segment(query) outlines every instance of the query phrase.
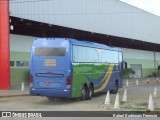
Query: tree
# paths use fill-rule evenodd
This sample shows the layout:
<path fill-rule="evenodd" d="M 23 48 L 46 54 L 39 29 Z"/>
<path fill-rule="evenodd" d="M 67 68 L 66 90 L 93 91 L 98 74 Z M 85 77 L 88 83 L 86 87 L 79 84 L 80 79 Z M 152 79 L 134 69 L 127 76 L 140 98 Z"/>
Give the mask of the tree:
<path fill-rule="evenodd" d="M 126 79 L 132 78 L 133 75 L 135 75 L 135 71 L 133 69 L 129 68 L 125 69 L 123 69 L 122 74 L 123 74 L 123 78 Z"/>

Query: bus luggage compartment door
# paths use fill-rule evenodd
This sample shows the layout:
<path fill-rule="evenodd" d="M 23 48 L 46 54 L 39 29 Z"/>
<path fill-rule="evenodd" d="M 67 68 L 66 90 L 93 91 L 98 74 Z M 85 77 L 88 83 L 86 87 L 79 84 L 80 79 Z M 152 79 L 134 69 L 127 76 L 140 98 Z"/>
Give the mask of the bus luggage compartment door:
<path fill-rule="evenodd" d="M 36 70 L 35 77 L 34 82 L 33 80 L 34 84 L 34 87 L 37 88 L 42 88 L 40 89 L 49 88 L 64 89 L 65 89 L 66 85 L 65 75 L 65 71 L 57 71 L 41 70 Z"/>

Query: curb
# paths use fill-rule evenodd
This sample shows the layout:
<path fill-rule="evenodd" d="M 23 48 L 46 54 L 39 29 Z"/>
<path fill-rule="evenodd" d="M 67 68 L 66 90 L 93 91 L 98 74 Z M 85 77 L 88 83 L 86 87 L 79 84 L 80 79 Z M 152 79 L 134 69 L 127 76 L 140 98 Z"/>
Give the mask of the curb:
<path fill-rule="evenodd" d="M 30 94 L 21 94 L 19 95 L 8 95 L 0 96 L 0 98 L 5 98 L 12 97 L 25 96 L 30 96 Z"/>
<path fill-rule="evenodd" d="M 155 83 L 160 83 L 160 81 L 159 79 L 158 82 L 157 81 L 157 80 L 150 80 L 150 83 Z M 139 81 L 140 85 L 142 83 L 147 83 L 147 80 L 143 80 L 145 81 Z M 135 81 L 133 82 L 127 82 L 130 84 L 135 84 L 137 82 Z M 122 84 L 125 85 L 126 85 L 126 83 Z"/>
<path fill-rule="evenodd" d="M 23 96 L 29 96 L 30 94 L 28 90 L 21 91 L 19 90 L 0 90 L 0 98 L 14 97 Z"/>

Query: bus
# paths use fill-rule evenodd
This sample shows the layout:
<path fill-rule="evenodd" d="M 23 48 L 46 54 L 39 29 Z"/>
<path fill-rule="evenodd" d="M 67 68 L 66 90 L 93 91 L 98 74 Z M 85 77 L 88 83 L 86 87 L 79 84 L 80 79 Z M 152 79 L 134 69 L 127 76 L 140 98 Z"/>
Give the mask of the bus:
<path fill-rule="evenodd" d="M 31 54 L 30 69 L 30 95 L 35 96 L 45 96 L 49 99 L 54 97 L 77 98 L 81 98 L 81 100 L 91 99 L 94 93 L 107 92 L 108 90 L 112 93 L 117 93 L 118 89 L 123 87 L 122 73 L 123 59 L 122 52 L 120 49 L 97 43 L 85 41 L 81 41 L 69 38 L 38 38 L 33 41 Z"/>

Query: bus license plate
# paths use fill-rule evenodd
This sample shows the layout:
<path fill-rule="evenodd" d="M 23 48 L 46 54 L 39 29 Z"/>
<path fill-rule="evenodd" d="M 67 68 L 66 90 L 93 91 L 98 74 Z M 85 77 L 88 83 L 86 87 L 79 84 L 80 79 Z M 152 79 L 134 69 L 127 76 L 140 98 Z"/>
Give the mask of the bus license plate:
<path fill-rule="evenodd" d="M 47 86 L 51 86 L 51 83 L 49 82 L 45 82 L 44 85 Z"/>

